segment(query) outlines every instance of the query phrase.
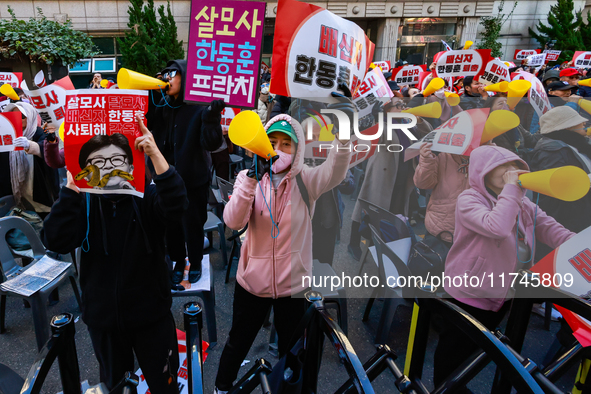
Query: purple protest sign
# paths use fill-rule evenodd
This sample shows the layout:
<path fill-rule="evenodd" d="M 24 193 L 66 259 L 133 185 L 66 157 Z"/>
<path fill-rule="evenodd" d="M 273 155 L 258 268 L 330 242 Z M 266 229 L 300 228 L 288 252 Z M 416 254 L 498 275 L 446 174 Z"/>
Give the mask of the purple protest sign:
<path fill-rule="evenodd" d="M 261 65 L 262 42 L 266 2 L 219 0 L 194 0 L 192 4 L 188 51 L 187 85 L 185 91 L 185 102 L 206 103 L 222 98 L 230 107 L 253 109 L 257 105 L 259 72 Z"/>

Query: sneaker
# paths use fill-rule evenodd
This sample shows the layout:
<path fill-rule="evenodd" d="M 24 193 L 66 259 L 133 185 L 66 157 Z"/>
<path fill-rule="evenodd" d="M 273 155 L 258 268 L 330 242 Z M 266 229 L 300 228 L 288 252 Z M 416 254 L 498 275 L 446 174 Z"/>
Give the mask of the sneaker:
<path fill-rule="evenodd" d="M 219 390 L 216 386 L 214 389 L 214 394 L 227 394 L 228 392 L 229 391 L 225 391 Z"/>
<path fill-rule="evenodd" d="M 358 246 L 353 246 L 350 244 L 349 243 L 347 250 L 348 248 L 348 251 L 355 260 L 358 261 L 360 260 L 362 253 L 361 248 Z"/>
<path fill-rule="evenodd" d="M 545 308 L 546 310 L 545 303 L 541 304 L 534 304 L 532 311 L 537 314 L 545 318 Z M 552 308 L 551 315 L 551 321 L 557 321 L 562 317 L 561 313 L 556 310 L 556 309 Z"/>

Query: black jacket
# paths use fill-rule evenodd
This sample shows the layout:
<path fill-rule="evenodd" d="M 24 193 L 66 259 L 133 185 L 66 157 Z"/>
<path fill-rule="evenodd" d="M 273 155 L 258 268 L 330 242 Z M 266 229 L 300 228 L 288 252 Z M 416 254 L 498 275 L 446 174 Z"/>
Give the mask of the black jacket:
<path fill-rule="evenodd" d="M 591 190 L 586 196 L 579 200 L 570 202 L 560 200 L 544 195 L 540 195 L 539 200 L 539 205 L 546 213 L 554 218 L 567 229 L 577 233 L 590 226 L 591 226 Z M 585 163 L 580 160 L 575 152 L 564 142 L 546 137 L 542 137 L 536 145 L 532 156 L 530 166 L 532 171 L 537 171 L 570 165 L 584 169 L 589 174 L 591 169 L 586 167 Z"/>
<path fill-rule="evenodd" d="M 165 260 L 164 235 L 165 221 L 180 220 L 187 205 L 186 189 L 182 180 L 174 168 L 170 167 L 166 172 L 154 178 L 155 185 L 147 185 L 143 198 L 125 195 L 107 197 L 90 194 L 80 194 L 65 187 L 61 190 L 59 199 L 45 220 L 42 236 L 48 249 L 64 255 L 79 246 L 83 249 L 80 265 L 80 281 L 82 292 L 82 318 L 89 327 L 107 330 L 126 330 L 145 327 L 169 314 L 172 302 L 168 270 Z M 88 243 L 84 240 L 88 231 Z"/>
<path fill-rule="evenodd" d="M 196 105 L 189 105 L 184 102 L 187 69 L 185 60 L 175 60 L 168 63 L 167 68 L 180 70 L 182 75 L 182 89 L 176 100 L 172 97 L 167 95 L 161 100 L 153 116 L 149 117 L 150 122 L 147 127 L 152 131 L 158 147 L 170 165 L 174 165 L 185 183 L 187 189 L 194 189 L 209 183 L 211 176 L 211 159 L 208 151 L 214 151 L 222 145 L 223 138 L 221 126 L 221 116 L 211 116 L 206 106 Z M 153 169 L 153 164 L 149 163 L 150 169 Z"/>
<path fill-rule="evenodd" d="M 470 95 L 466 92 L 464 92 L 464 94 L 460 97 L 460 101 L 459 106 L 464 110 L 468 110 L 472 109 L 483 108 L 486 101 L 486 99 L 484 99 L 480 96 L 474 96 Z"/>

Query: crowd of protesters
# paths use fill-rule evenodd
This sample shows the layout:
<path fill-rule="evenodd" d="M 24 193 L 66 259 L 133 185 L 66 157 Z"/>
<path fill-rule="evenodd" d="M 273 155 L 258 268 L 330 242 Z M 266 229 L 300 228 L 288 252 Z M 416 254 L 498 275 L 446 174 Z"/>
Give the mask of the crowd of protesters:
<path fill-rule="evenodd" d="M 249 154 L 250 167 L 235 174 L 233 196 L 225 207 L 222 221 L 234 231 L 249 226 L 241 250 L 234 295 L 232 327 L 222 353 L 214 390 L 223 394 L 232 388 L 240 367 L 272 306 L 281 357 L 289 350 L 290 340 L 306 310 L 301 276 L 311 274 L 313 259 L 332 265 L 342 225 L 351 223 L 347 250 L 354 260 L 361 259 L 363 214 L 359 199 L 350 218 L 345 218 L 342 196 L 358 190 L 358 198 L 408 219 L 424 216 L 426 235 L 439 238 L 449 250 L 445 273 L 516 272 L 520 265 L 529 266 L 591 224 L 591 192 L 578 201 L 568 202 L 541 195 L 537 206 L 528 198 L 518 182 L 519 174 L 570 165 L 591 173 L 591 147 L 585 126 L 590 116 L 577 104 L 591 89 L 577 85 L 583 74 L 576 68 L 562 66 L 558 69 L 541 69 L 538 76 L 547 90 L 552 109 L 539 117 L 531 105 L 516 106 L 522 123 L 473 151 L 470 156 L 432 152 L 432 144 L 423 144 L 417 158 L 405 161 L 403 152 L 378 151 L 359 167 L 364 174 L 356 183 L 348 165 L 352 153 L 347 149 L 332 149 L 323 163 L 313 168 L 304 164 L 306 138 L 302 127 L 306 104 L 300 99 L 273 95 L 267 84 L 261 85 L 255 109 L 277 155 L 272 161 Z M 177 344 L 170 289 L 183 281 L 187 261 L 190 265 L 187 281 L 197 283 L 203 271 L 204 231 L 213 172 L 230 181 L 229 152 L 240 150 L 225 135 L 228 130 L 219 123 L 226 104 L 220 99 L 207 106 L 189 105 L 184 101 L 187 67 L 185 60 L 171 60 L 158 76 L 170 84 L 159 104 L 150 108 L 147 127 L 137 118 L 142 135 L 135 140 L 135 148 L 145 153 L 150 180 L 143 198 L 117 194 L 92 195 L 80 192 L 68 171 L 66 185 L 59 190 L 58 168 L 65 167 L 63 145 L 53 127 L 41 123 L 38 113 L 25 96 L 4 109 L 21 114 L 23 133 L 14 143 L 25 150 L 0 154 L 0 197 L 13 195 L 16 205 L 45 219 L 42 238 L 48 249 L 64 255 L 82 246 L 80 278 L 83 318 L 88 327 L 100 369 L 100 379 L 112 389 L 133 366 L 134 353 L 153 393 L 176 393 Z M 426 97 L 423 90 L 388 81 L 394 96 L 376 116 L 434 102 L 441 103 L 442 115 L 437 119 L 419 117 L 411 132 L 419 139 L 462 111 L 478 108 L 509 110 L 505 93 L 490 94 L 476 78 L 467 75 Z M 459 305 L 492 330 L 502 320 L 510 306 L 511 292 L 490 288 L 475 298 L 470 288 L 445 288 Z M 477 348 L 450 327 L 441 327 L 435 358 L 435 384 L 441 382 Z M 82 168 L 106 146 L 121 152 L 130 167 L 134 162 L 128 146 L 113 139 L 85 152 Z M 340 85 L 333 94 L 340 103 L 326 105 L 351 115 L 355 110 L 348 87 Z M 389 142 L 408 148 L 412 141 L 398 128 Z M 460 105 L 451 106 L 444 92 L 458 92 Z M 424 213 L 418 207 L 419 197 L 430 195 Z M 100 89 L 100 75 L 94 76 L 90 88 Z M 334 139 L 333 144 L 346 148 L 350 142 Z M 115 166 L 114 160 L 103 160 L 102 166 Z M 524 66 L 510 71 L 533 71 Z M 390 80 L 393 74 L 384 69 L 384 76 Z M 267 82 L 271 75 L 266 71 L 262 82 Z"/>

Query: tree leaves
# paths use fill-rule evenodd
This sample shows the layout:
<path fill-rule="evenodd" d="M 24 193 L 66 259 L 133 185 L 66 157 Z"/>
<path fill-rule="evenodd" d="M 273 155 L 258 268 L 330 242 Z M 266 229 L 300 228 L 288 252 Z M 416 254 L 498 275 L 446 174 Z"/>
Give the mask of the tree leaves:
<path fill-rule="evenodd" d="M 504 7 L 504 0 L 502 0 L 499 5 L 497 15 L 493 16 L 481 17 L 480 24 L 485 28 L 481 35 L 482 35 L 482 39 L 477 46 L 478 49 L 491 49 L 491 55 L 494 57 L 500 57 L 503 55 L 501 50 L 503 45 L 498 41 L 503 24 L 511 17 L 518 3 L 516 0 L 514 3 L 512 11 L 508 14 L 502 14 Z"/>
<path fill-rule="evenodd" d="M 64 65 L 73 66 L 79 59 L 91 57 L 100 52 L 94 50 L 91 38 L 85 33 L 73 29 L 70 19 L 63 24 L 55 21 L 48 20 L 44 15 L 41 8 L 37 8 L 38 18 L 31 18 L 27 21 L 17 19 L 15 14 L 11 7 L 7 7 L 12 18 L 0 20 L 0 51 L 5 58 L 27 58 L 32 62 L 43 62 L 50 64 L 60 62 Z"/>

